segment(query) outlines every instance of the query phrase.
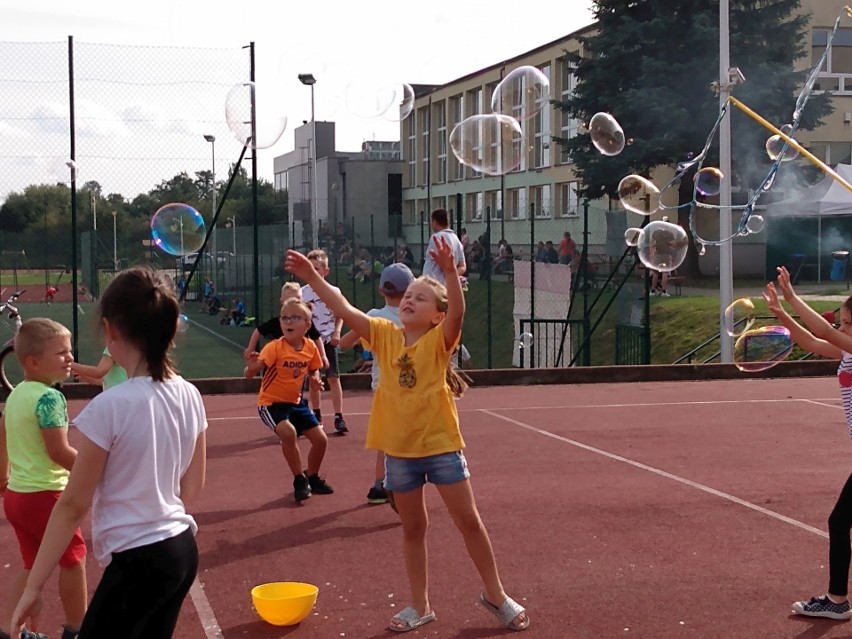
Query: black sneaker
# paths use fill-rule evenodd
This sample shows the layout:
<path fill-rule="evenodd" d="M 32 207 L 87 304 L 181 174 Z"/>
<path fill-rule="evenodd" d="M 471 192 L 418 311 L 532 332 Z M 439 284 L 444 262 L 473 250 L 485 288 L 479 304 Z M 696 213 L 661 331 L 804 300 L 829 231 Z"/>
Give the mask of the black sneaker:
<path fill-rule="evenodd" d="M 339 434 L 344 434 L 348 432 L 348 428 L 345 421 L 342 416 L 335 416 L 334 423 L 335 431 Z"/>
<path fill-rule="evenodd" d="M 368 503 L 373 505 L 388 504 L 388 491 L 383 487 L 372 486 L 368 492 L 367 499 Z"/>
<path fill-rule="evenodd" d="M 797 614 L 813 617 L 820 617 L 838 620 L 846 620 L 852 618 L 852 612 L 848 601 L 838 604 L 834 603 L 826 596 L 814 597 L 807 601 L 801 601 L 795 602 L 792 606 L 792 611 Z"/>
<path fill-rule="evenodd" d="M 323 478 L 316 474 L 307 476 L 308 481 L 311 493 L 322 494 L 333 494 L 334 490 Z"/>
<path fill-rule="evenodd" d="M 63 625 L 63 631 L 61 635 L 61 639 L 77 639 L 79 631 L 73 631 L 67 627 Z"/>
<path fill-rule="evenodd" d="M 295 476 L 293 481 L 294 491 L 294 496 L 296 501 L 299 502 L 303 501 L 311 497 L 311 488 L 309 484 L 309 479 L 303 474 Z"/>

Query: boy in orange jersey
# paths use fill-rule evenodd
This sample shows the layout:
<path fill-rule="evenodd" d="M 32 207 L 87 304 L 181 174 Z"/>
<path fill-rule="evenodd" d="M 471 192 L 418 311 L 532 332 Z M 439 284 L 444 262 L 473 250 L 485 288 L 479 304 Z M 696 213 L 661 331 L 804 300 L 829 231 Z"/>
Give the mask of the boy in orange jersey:
<path fill-rule="evenodd" d="M 315 344 L 305 336 L 312 322 L 312 312 L 307 305 L 297 299 L 289 299 L 282 304 L 279 316 L 283 336 L 267 344 L 260 353 L 250 353 L 244 373 L 249 379 L 265 368 L 258 399 L 258 411 L 262 421 L 280 438 L 283 455 L 293 475 L 294 497 L 300 503 L 315 494 L 333 494 L 333 488 L 318 474 L 327 446 L 327 438 L 302 393 L 305 378 L 310 377 L 311 384 L 322 384 L 318 371 L 322 368 L 322 360 Z M 312 444 L 308 457 L 307 470 L 303 471 L 301 456 L 296 440 L 301 434 Z"/>

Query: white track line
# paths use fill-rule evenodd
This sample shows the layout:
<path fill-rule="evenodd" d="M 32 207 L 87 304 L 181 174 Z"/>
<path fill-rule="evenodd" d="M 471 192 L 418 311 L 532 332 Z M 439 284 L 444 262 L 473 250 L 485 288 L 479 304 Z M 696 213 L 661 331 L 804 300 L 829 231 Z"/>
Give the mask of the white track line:
<path fill-rule="evenodd" d="M 208 639 L 224 639 L 224 635 L 220 627 L 201 583 L 196 577 L 190 589 L 190 594 L 205 633 Z"/>
<path fill-rule="evenodd" d="M 824 538 L 828 538 L 828 534 L 822 530 L 729 494 L 710 487 L 627 458 L 547 431 L 528 424 L 499 414 L 487 409 L 480 409 L 481 412 L 539 434 L 571 445 L 576 447 L 672 480 L 745 507 Z"/>
<path fill-rule="evenodd" d="M 199 323 L 193 320 L 187 315 L 188 322 L 193 326 L 201 329 L 237 348 L 241 352 L 245 349 L 245 345 L 239 344 L 229 339 Z"/>
<path fill-rule="evenodd" d="M 830 400 L 825 400 L 825 401 L 804 399 L 805 400 L 801 400 L 801 401 L 820 406 L 827 407 L 835 409 L 843 409 L 842 405 L 824 403 L 827 401 L 832 401 Z"/>

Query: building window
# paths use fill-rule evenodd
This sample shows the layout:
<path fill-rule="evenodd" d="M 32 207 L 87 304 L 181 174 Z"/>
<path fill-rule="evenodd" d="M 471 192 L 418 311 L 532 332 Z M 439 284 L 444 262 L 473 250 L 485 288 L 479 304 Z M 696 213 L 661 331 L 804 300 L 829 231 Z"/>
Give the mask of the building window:
<path fill-rule="evenodd" d="M 413 225 L 418 222 L 416 211 L 416 200 L 408 200 L 404 202 L 404 223 Z"/>
<path fill-rule="evenodd" d="M 452 117 L 451 124 L 453 128 L 465 119 L 464 101 L 462 96 L 457 96 L 450 99 L 451 117 Z M 456 180 L 460 180 L 464 179 L 464 171 L 465 167 L 453 155 L 452 162 L 452 179 Z"/>
<path fill-rule="evenodd" d="M 826 162 L 833 165 L 840 164 L 849 164 L 852 159 L 852 145 L 848 142 L 833 142 L 828 144 L 827 158 Z"/>
<path fill-rule="evenodd" d="M 491 220 L 498 220 L 503 218 L 503 210 L 502 191 L 498 190 L 488 191 L 485 195 L 485 205 L 490 211 Z"/>
<path fill-rule="evenodd" d="M 447 161 L 448 139 L 447 128 L 446 103 L 443 101 L 436 105 L 434 113 L 437 126 L 437 155 L 435 183 L 445 183 L 447 180 Z"/>
<path fill-rule="evenodd" d="M 447 198 L 443 196 L 433 197 L 431 201 L 431 207 L 430 212 L 438 209 L 442 209 L 449 210 L 447 207 Z"/>
<path fill-rule="evenodd" d="M 468 92 L 468 117 L 475 115 L 484 114 L 484 109 L 483 98 L 484 96 L 482 88 L 478 88 Z M 485 148 L 481 145 L 483 141 L 482 126 L 480 123 L 480 131 L 475 137 L 475 144 L 472 148 L 472 155 L 477 163 L 481 163 L 484 159 Z M 469 169 L 468 177 L 481 177 L 482 173 L 473 169 Z"/>
<path fill-rule="evenodd" d="M 831 48 L 814 86 L 814 90 L 852 94 L 852 28 L 839 28 L 834 37 Z M 812 32 L 811 65 L 816 65 L 826 48 L 831 30 L 824 28 L 815 28 Z"/>
<path fill-rule="evenodd" d="M 420 118 L 421 136 L 421 172 L 420 176 L 422 185 L 428 184 L 430 180 L 429 161 L 430 148 L 429 141 L 430 118 L 427 106 L 421 109 L 419 114 Z"/>
<path fill-rule="evenodd" d="M 527 218 L 527 198 L 526 187 L 507 190 L 507 203 L 510 214 L 510 218 L 514 220 L 522 220 Z"/>
<path fill-rule="evenodd" d="M 578 193 L 579 183 L 575 181 L 556 184 L 558 202 L 557 203 L 560 217 L 579 217 L 579 202 Z"/>
<path fill-rule="evenodd" d="M 483 221 L 484 203 L 483 192 L 478 192 L 476 193 L 468 193 L 465 197 L 465 217 L 466 221 L 470 222 Z"/>
<path fill-rule="evenodd" d="M 416 114 L 413 112 L 407 121 L 408 135 L 407 151 L 406 155 L 408 162 L 408 184 L 411 186 L 416 186 L 416 163 L 417 159 L 416 150 Z"/>
<path fill-rule="evenodd" d="M 573 95 L 576 85 L 576 78 L 575 74 L 576 64 L 564 57 L 561 61 L 561 66 L 560 99 L 564 102 L 569 100 Z M 560 111 L 560 137 L 566 140 L 575 137 L 578 133 L 578 119 L 571 117 L 568 112 Z M 570 163 L 571 159 L 570 154 L 563 148 L 560 154 L 560 163 Z"/>
<path fill-rule="evenodd" d="M 534 160 L 534 168 L 550 167 L 550 156 L 551 126 L 552 110 L 549 103 L 549 96 L 539 97 L 535 103 L 535 108 L 539 111 L 533 119 L 533 126 L 534 142 L 533 146 Z M 548 63 L 539 69 L 550 82 L 551 73 L 550 72 L 551 68 Z"/>
<path fill-rule="evenodd" d="M 538 219 L 548 219 L 552 217 L 551 189 L 550 185 L 542 185 L 540 186 L 530 187 L 530 196 L 531 202 L 534 206 L 535 216 Z"/>

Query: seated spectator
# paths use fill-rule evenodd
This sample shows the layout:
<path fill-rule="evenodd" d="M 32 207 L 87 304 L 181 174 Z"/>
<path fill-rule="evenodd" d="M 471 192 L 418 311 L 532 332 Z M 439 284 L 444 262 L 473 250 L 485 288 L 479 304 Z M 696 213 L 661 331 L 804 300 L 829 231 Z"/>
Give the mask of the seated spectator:
<path fill-rule="evenodd" d="M 547 241 L 545 245 L 545 258 L 543 261 L 547 263 L 551 263 L 555 264 L 559 262 L 559 258 L 558 253 L 555 248 L 552 241 Z"/>
<path fill-rule="evenodd" d="M 217 295 L 213 294 L 207 302 L 206 311 L 211 315 L 218 315 L 223 307 L 221 300 L 219 299 Z"/>
<path fill-rule="evenodd" d="M 407 245 L 403 245 L 400 249 L 399 255 L 397 261 L 402 263 L 411 268 L 414 266 L 414 258 L 413 253 Z"/>
<path fill-rule="evenodd" d="M 535 254 L 535 258 L 534 258 L 536 262 L 546 262 L 546 252 L 545 245 L 543 241 L 539 241 L 537 244 Z"/>
<path fill-rule="evenodd" d="M 500 274 L 512 270 L 513 252 L 511 245 L 503 238 L 498 243 L 498 252 L 494 270 L 495 273 Z"/>
<path fill-rule="evenodd" d="M 469 266 L 471 271 L 481 272 L 482 266 L 483 248 L 478 239 L 470 245 L 469 255 L 466 255 L 466 261 Z"/>
<path fill-rule="evenodd" d="M 246 319 L 245 306 L 237 297 L 232 300 L 231 306 L 227 314 L 220 320 L 222 325 L 240 326 Z"/>

